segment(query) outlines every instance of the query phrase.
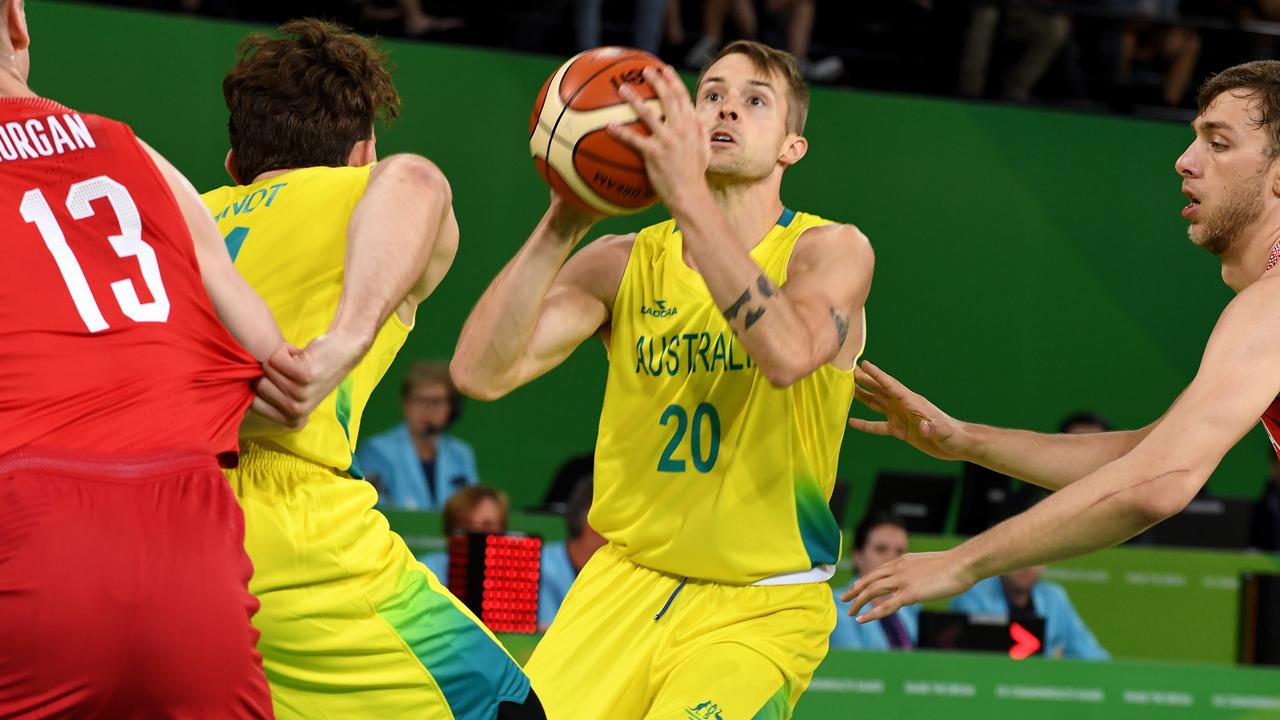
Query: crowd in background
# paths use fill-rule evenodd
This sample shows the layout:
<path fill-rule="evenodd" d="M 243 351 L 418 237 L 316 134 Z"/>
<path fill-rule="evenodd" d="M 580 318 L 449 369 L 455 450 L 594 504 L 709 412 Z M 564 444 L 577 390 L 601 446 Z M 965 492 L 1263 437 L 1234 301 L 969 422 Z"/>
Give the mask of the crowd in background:
<path fill-rule="evenodd" d="M 654 52 L 673 64 L 697 70 L 725 43 L 736 38 L 755 38 L 792 51 L 809 81 L 885 90 L 1026 102 L 1184 118 L 1194 106 L 1196 84 L 1211 72 L 1247 60 L 1277 57 L 1280 34 L 1280 0 L 879 0 L 875 2 L 841 2 L 810 0 L 278 0 L 270 3 L 230 0 L 101 0 L 100 2 L 266 22 L 304 15 L 327 16 L 371 33 L 469 45 L 493 46 L 562 56 L 604 44 L 627 44 Z"/>

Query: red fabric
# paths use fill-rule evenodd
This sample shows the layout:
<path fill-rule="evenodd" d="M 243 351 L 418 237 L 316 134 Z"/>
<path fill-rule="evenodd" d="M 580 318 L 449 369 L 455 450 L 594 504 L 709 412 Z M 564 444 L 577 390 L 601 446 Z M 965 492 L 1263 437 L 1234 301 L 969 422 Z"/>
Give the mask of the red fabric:
<path fill-rule="evenodd" d="M 0 459 L 0 666 L 0 718 L 272 718 L 270 695 L 259 653 L 254 649 L 258 634 L 249 621 L 259 604 L 246 590 L 252 567 L 243 549 L 243 515 L 216 461 L 211 455 L 174 453 L 127 457 L 96 457 L 30 448 Z"/>
<path fill-rule="evenodd" d="M 178 206 L 161 175 L 127 126 L 108 119 L 76 112 L 46 99 L 4 98 L 0 104 L 0 272 L 0 456 L 32 444 L 97 452 L 144 451 L 183 446 L 214 454 L 235 452 L 237 427 L 252 398 L 251 383 L 262 369 L 220 324 L 202 284 L 193 244 Z M 117 183 L 136 209 L 141 241 L 151 248 L 170 310 L 163 321 L 141 321 L 128 315 L 116 288 L 127 282 L 141 304 L 155 303 L 156 297 L 142 272 L 148 261 L 140 255 L 118 254 L 111 237 L 122 235 L 129 209 L 120 210 L 108 196 L 87 200 L 93 214 L 76 220 L 69 205 L 71 188 L 79 182 L 105 177 L 87 185 L 98 190 Z M 35 190 L 40 192 L 84 278 L 105 328 L 92 331 L 65 275 L 68 263 L 59 264 L 45 232 L 24 217 L 23 202 Z M 93 144 L 70 132 L 80 119 Z M 54 124 L 65 132 L 56 138 Z"/>
<path fill-rule="evenodd" d="M 1261 419 L 1271 441 L 1273 449 L 1280 457 L 1280 398 L 1277 398 L 1269 407 Z"/>

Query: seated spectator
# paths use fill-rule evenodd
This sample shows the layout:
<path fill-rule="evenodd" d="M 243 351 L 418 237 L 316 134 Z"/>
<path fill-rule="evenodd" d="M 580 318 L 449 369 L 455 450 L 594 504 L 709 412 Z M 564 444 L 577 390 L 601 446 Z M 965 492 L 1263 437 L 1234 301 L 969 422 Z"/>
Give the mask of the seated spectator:
<path fill-rule="evenodd" d="M 393 509 L 437 509 L 462 488 L 479 482 L 474 452 L 469 444 L 445 432 L 459 417 L 461 397 L 452 384 L 446 362 L 418 362 L 411 367 L 402 385 L 401 400 L 405 422 L 361 442 L 357 452 L 357 460 L 365 475 L 380 488 L 380 505 Z"/>
<path fill-rule="evenodd" d="M 959 93 L 971 97 L 985 96 L 989 64 L 997 39 L 997 30 L 1003 28 L 1003 38 L 1024 48 L 1022 54 L 1007 65 L 999 94 L 1003 99 L 1021 102 L 1028 100 L 1034 88 L 1067 41 L 1071 28 L 1070 18 L 1066 14 L 1053 12 L 1049 4 L 1020 0 L 997 2 L 990 0 L 973 0 L 969 24 L 966 31 L 960 66 Z"/>
<path fill-rule="evenodd" d="M 541 554 L 541 569 L 538 611 L 538 625 L 540 632 L 550 626 L 571 585 L 587 562 L 599 548 L 606 544 L 606 540 L 590 526 L 587 520 L 592 501 L 593 485 L 591 478 L 582 478 L 572 492 L 564 515 L 568 532 L 568 540 L 544 545 Z"/>
<path fill-rule="evenodd" d="M 841 601 L 839 596 L 843 591 L 836 588 L 834 592 L 837 611 L 837 621 L 830 638 L 830 647 L 866 650 L 911 650 L 917 641 L 919 605 L 906 606 L 886 618 L 864 624 L 860 624 L 848 614 L 850 603 Z M 875 513 L 865 518 L 855 531 L 853 545 L 854 578 L 873 571 L 880 566 L 907 553 L 908 549 L 908 533 L 902 520 L 888 513 Z"/>
<path fill-rule="evenodd" d="M 1107 660 L 1111 657 L 1100 644 L 1073 607 L 1064 588 L 1055 582 L 1040 580 L 1045 566 L 1032 566 L 998 577 L 988 578 L 977 583 L 968 591 L 954 598 L 949 606 L 952 611 L 970 614 L 1001 616 L 1015 622 L 1025 618 L 1039 617 L 1045 620 L 1045 639 L 1043 651 L 1047 657 L 1095 660 Z"/>
<path fill-rule="evenodd" d="M 458 491 L 445 504 L 443 515 L 443 533 L 446 540 L 456 532 L 488 533 L 493 534 L 506 532 L 508 528 L 509 500 L 505 492 L 482 485 L 473 485 Z M 442 584 L 448 584 L 448 555 L 447 546 L 445 550 L 426 554 L 417 558 L 435 574 Z"/>
<path fill-rule="evenodd" d="M 1255 505 L 1252 512 L 1249 542 L 1250 546 L 1264 551 L 1280 551 L 1280 460 L 1272 447 L 1268 445 L 1269 465 L 1269 477 L 1262 495 Z"/>

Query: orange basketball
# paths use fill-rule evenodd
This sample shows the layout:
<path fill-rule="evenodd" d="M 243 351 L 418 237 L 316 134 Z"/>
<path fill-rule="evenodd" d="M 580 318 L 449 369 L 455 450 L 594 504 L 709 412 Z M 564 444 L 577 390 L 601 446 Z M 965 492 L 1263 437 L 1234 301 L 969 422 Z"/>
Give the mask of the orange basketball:
<path fill-rule="evenodd" d="M 660 68 L 663 62 L 647 52 L 623 47 L 603 47 L 581 53 L 563 64 L 543 85 L 532 112 L 530 122 L 530 148 L 539 173 L 556 192 L 585 209 L 610 215 L 634 213 L 653 205 L 658 199 L 648 181 L 642 156 L 609 135 L 605 127 L 613 121 L 633 126 L 648 135 L 648 130 L 638 119 L 633 109 L 616 92 L 624 84 L 630 84 L 646 102 L 659 105 L 653 90 L 641 74 L 645 66 Z"/>

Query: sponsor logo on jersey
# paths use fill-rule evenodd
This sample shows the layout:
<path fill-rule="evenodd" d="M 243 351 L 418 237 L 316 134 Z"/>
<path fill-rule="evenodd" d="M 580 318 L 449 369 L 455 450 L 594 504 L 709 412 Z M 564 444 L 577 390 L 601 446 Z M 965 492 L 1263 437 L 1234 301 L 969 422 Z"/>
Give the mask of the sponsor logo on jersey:
<path fill-rule="evenodd" d="M 668 307 L 665 300 L 655 299 L 653 308 L 642 304 L 640 312 L 642 316 L 648 316 L 658 318 L 663 318 L 676 315 L 678 310 L 676 307 Z"/>
<path fill-rule="evenodd" d="M 708 700 L 691 707 L 686 707 L 687 717 L 693 720 L 723 720 L 720 706 L 712 701 Z"/>

